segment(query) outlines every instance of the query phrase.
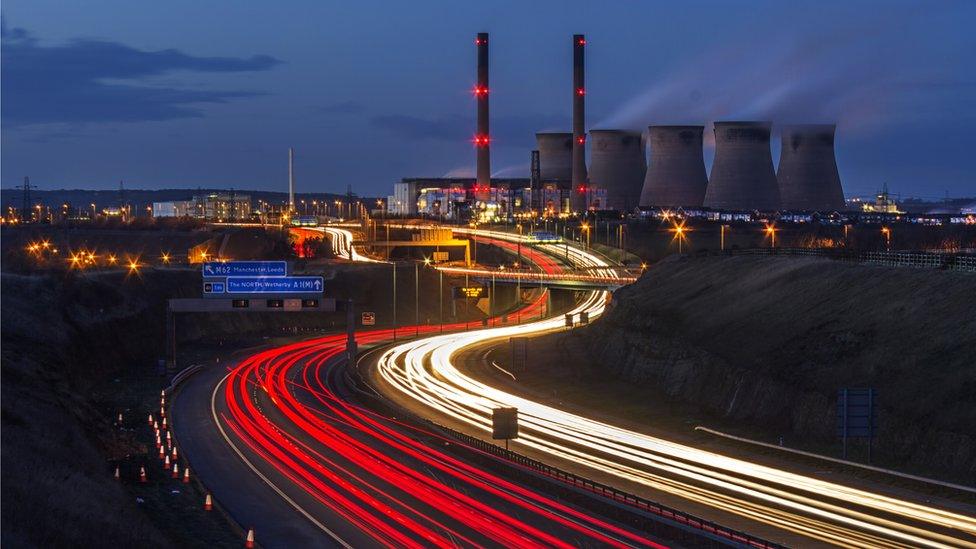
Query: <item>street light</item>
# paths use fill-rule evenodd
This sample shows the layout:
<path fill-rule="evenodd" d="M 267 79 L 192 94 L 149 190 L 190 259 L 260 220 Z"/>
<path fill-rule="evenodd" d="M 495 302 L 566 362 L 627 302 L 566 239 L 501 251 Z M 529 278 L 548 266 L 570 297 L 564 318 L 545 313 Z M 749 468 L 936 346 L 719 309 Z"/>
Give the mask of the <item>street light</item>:
<path fill-rule="evenodd" d="M 683 248 L 682 244 L 685 237 L 685 233 L 691 230 L 685 228 L 685 222 L 683 221 L 679 224 L 675 223 L 669 231 L 674 233 L 674 236 L 672 240 L 677 240 L 679 250 L 679 254 L 682 254 Z"/>
<path fill-rule="evenodd" d="M 889 227 L 884 226 L 880 229 L 885 239 L 886 251 L 890 251 L 891 247 L 891 231 Z"/>
<path fill-rule="evenodd" d="M 775 248 L 775 237 L 777 230 L 774 224 L 767 224 L 764 230 L 766 234 L 770 239 L 771 243 L 771 248 Z"/>
<path fill-rule="evenodd" d="M 722 224 L 720 227 L 720 250 L 723 251 L 725 250 L 725 233 L 728 228 L 729 230 L 729 225 Z"/>

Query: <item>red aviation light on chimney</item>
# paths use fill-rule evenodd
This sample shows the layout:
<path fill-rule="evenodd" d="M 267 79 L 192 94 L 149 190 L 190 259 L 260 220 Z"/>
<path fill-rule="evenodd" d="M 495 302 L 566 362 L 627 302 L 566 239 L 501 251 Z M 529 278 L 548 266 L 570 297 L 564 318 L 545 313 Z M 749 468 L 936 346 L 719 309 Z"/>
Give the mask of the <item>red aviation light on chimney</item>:
<path fill-rule="evenodd" d="M 585 89 L 583 88 L 577 88 L 578 89 L 576 91 L 577 95 L 581 96 L 585 95 Z"/>
<path fill-rule="evenodd" d="M 487 96 L 489 92 L 489 90 L 487 87 L 475 85 L 472 91 L 476 97 Z"/>
<path fill-rule="evenodd" d="M 479 46 L 487 44 L 487 39 L 477 38 L 475 40 L 475 44 Z"/>
<path fill-rule="evenodd" d="M 586 45 L 586 41 L 585 38 L 580 38 L 577 40 L 577 44 L 581 46 L 585 46 Z"/>
<path fill-rule="evenodd" d="M 578 144 L 583 145 L 584 145 L 586 141 L 586 137 L 584 136 L 579 136 L 577 139 Z"/>
<path fill-rule="evenodd" d="M 487 147 L 490 143 L 490 139 L 488 135 L 483 135 L 477 134 L 473 137 L 472 141 L 476 147 Z"/>
<path fill-rule="evenodd" d="M 586 192 L 586 188 L 584 185 L 580 185 L 577 189 L 577 192 L 581 194 L 583 194 Z"/>

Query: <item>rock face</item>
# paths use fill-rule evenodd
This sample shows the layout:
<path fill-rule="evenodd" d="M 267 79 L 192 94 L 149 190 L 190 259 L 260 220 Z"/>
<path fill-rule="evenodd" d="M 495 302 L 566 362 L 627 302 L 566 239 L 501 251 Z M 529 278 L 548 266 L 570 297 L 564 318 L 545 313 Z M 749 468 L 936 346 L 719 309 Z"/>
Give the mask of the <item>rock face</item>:
<path fill-rule="evenodd" d="M 976 369 L 971 350 L 976 348 L 976 314 L 973 309 L 976 277 L 960 273 L 874 267 L 813 259 L 732 257 L 728 258 L 688 258 L 664 262 L 649 270 L 638 283 L 618 291 L 607 315 L 583 331 L 593 357 L 621 379 L 662 389 L 671 396 L 700 405 L 712 415 L 741 422 L 744 427 L 816 443 L 820 448 L 835 442 L 836 390 L 846 387 L 875 387 L 879 392 L 880 426 L 875 448 L 881 462 L 949 478 L 971 478 L 976 471 Z"/>

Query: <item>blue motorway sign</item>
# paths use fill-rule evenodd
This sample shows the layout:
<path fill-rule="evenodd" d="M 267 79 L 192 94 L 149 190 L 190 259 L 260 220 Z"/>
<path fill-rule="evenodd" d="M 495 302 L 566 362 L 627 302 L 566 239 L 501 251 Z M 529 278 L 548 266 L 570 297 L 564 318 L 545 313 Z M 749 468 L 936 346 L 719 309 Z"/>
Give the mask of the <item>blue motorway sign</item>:
<path fill-rule="evenodd" d="M 322 276 L 252 277 L 237 277 L 231 276 L 226 278 L 226 292 L 232 294 L 301 294 L 322 293 L 324 286 Z"/>
<path fill-rule="evenodd" d="M 225 291 L 225 282 L 212 281 L 204 282 L 203 289 L 204 294 L 223 294 Z"/>
<path fill-rule="evenodd" d="M 287 261 L 230 261 L 228 262 L 204 262 L 202 272 L 204 277 L 222 277 L 227 276 L 250 277 L 282 277 L 287 275 Z"/>

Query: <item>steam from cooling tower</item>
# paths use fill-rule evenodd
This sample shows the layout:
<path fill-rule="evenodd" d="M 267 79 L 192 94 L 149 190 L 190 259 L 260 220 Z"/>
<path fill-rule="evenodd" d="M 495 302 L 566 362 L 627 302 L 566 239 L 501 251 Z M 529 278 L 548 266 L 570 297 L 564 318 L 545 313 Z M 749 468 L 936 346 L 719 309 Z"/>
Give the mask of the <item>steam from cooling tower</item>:
<path fill-rule="evenodd" d="M 645 175 L 646 163 L 643 144 L 640 133 L 626 130 L 592 130 L 590 134 L 591 160 L 589 171 L 589 186 L 606 189 L 607 203 L 599 205 L 599 208 L 629 211 L 637 208 Z"/>
<path fill-rule="evenodd" d="M 649 128 L 648 138 L 650 146 L 650 161 L 640 198 L 640 206 L 645 207 L 655 206 L 662 207 L 700 207 L 703 203 L 708 183 L 703 152 L 703 138 L 704 126 L 651 126 Z"/>
<path fill-rule="evenodd" d="M 780 193 L 772 161 L 770 146 L 771 122 L 715 122 L 714 129 L 716 149 L 710 180 L 706 190 L 704 206 L 715 209 L 732 210 L 751 210 L 772 211 L 780 208 Z"/>
<path fill-rule="evenodd" d="M 843 210 L 845 204 L 841 182 L 834 154 L 835 125 L 795 125 L 785 127 L 782 131 L 782 145 L 777 177 L 784 209 L 819 211 Z"/>

